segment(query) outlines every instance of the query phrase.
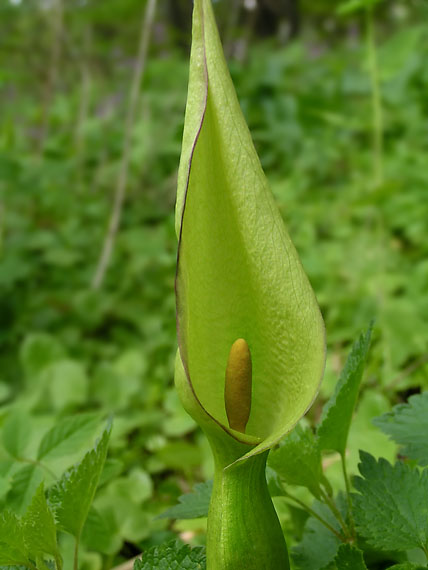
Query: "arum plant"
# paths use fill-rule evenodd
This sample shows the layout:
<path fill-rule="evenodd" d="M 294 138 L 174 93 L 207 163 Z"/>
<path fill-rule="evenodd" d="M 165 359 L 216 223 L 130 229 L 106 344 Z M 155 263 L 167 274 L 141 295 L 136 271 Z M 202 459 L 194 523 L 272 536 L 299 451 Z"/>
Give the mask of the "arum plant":
<path fill-rule="evenodd" d="M 289 568 L 287 548 L 266 484 L 265 467 L 268 452 L 296 423 L 309 408 L 317 392 L 324 368 L 325 348 L 323 321 L 314 295 L 270 192 L 239 105 L 222 51 L 210 0 L 195 0 L 189 86 L 179 173 L 176 212 L 176 229 L 179 241 L 176 283 L 178 344 L 175 380 L 184 407 L 206 433 L 215 461 L 215 475 L 207 529 L 207 570 L 274 569 Z"/>

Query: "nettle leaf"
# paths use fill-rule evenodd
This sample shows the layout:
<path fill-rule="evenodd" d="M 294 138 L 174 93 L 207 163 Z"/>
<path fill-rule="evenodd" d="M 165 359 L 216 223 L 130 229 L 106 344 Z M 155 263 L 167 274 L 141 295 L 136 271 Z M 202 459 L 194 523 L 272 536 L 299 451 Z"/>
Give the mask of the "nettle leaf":
<path fill-rule="evenodd" d="M 373 419 L 373 423 L 397 443 L 403 446 L 401 453 L 406 456 L 417 461 L 422 466 L 428 466 L 428 392 L 411 396 L 406 404 L 400 404 L 394 407 L 392 411 Z"/>
<path fill-rule="evenodd" d="M 7 565 L 28 565 L 28 551 L 25 545 L 23 529 L 20 519 L 14 514 L 9 511 L 3 511 L 0 515 L 0 564 Z"/>
<path fill-rule="evenodd" d="M 428 548 L 428 471 L 420 472 L 403 463 L 397 462 L 393 467 L 389 462 L 382 458 L 377 462 L 374 457 L 367 453 L 360 452 L 361 461 L 359 468 L 362 477 L 354 477 L 354 487 L 359 493 L 353 495 L 354 515 L 357 528 L 360 535 L 366 538 L 369 544 L 378 549 L 394 551 L 404 551 L 419 547 L 426 552 Z"/>
<path fill-rule="evenodd" d="M 350 544 L 341 544 L 332 563 L 327 566 L 325 570 L 367 570 L 367 567 L 364 561 L 363 552 L 356 547 Z"/>
<path fill-rule="evenodd" d="M 90 509 L 106 458 L 108 443 L 111 430 L 110 424 L 95 445 L 95 447 L 85 455 L 82 461 L 65 472 L 59 481 L 49 490 L 49 503 L 53 507 L 58 525 L 61 530 L 68 532 L 75 537 L 79 538 Z"/>
<path fill-rule="evenodd" d="M 216 430 L 223 438 L 228 434 L 237 441 L 257 446 L 246 457 L 270 448 L 293 427 L 306 411 L 317 393 L 325 362 L 325 345 L 323 321 L 313 292 L 268 186 L 237 99 L 221 46 L 210 0 L 197 0 L 194 5 L 193 33 L 188 98 L 178 181 L 176 217 L 176 230 L 179 237 L 176 290 L 179 355 L 177 362 L 176 383 L 185 408 L 206 430 Z M 232 344 L 241 337 L 247 342 L 252 355 L 252 393 L 251 412 L 245 434 L 230 428 L 226 413 L 224 396 L 226 364 Z"/>
<path fill-rule="evenodd" d="M 370 344 L 372 328 L 371 325 L 365 334 L 361 334 L 358 340 L 354 344 L 340 377 L 333 394 L 324 406 L 322 416 L 317 431 L 319 446 L 321 450 L 332 450 L 344 455 L 346 448 L 349 431 L 353 413 L 357 399 L 366 359 Z"/>
<path fill-rule="evenodd" d="M 47 460 L 61 457 L 69 455 L 79 451 L 81 447 L 96 430 L 99 420 L 99 414 L 93 413 L 84 413 L 86 414 L 76 415 L 65 418 L 47 432 L 40 443 L 37 456 L 37 460 Z"/>
<path fill-rule="evenodd" d="M 206 517 L 208 514 L 209 505 L 213 486 L 213 481 L 211 480 L 206 482 L 196 484 L 192 492 L 178 497 L 179 504 L 176 505 L 170 508 L 159 516 L 158 518 L 192 519 L 195 518 Z"/>
<path fill-rule="evenodd" d="M 33 558 L 48 554 L 57 559 L 59 558 L 55 522 L 54 517 L 47 503 L 44 490 L 43 482 L 38 488 L 26 513 L 22 520 L 24 539 L 27 547 Z"/>
<path fill-rule="evenodd" d="M 197 547 L 192 548 L 188 545 L 184 545 L 176 541 L 172 541 L 160 546 L 153 547 L 143 554 L 142 558 L 135 561 L 134 566 L 134 570 L 204 570 L 206 566 L 205 548 Z"/>
<path fill-rule="evenodd" d="M 289 433 L 281 443 L 279 448 L 270 452 L 268 463 L 288 484 L 307 487 L 316 497 L 319 497 L 319 491 L 322 474 L 321 453 L 313 433 L 310 428 L 303 429 L 299 424 L 290 434 Z"/>
<path fill-rule="evenodd" d="M 339 538 L 317 519 L 310 516 L 306 523 L 303 535 L 301 542 L 292 549 L 292 557 L 296 569 L 301 570 L 322 570 L 332 562 L 336 554 L 341 543 Z M 326 505 L 317 500 L 311 505 L 315 512 L 333 527 L 338 532 L 340 532 L 340 526 L 337 520 Z"/>

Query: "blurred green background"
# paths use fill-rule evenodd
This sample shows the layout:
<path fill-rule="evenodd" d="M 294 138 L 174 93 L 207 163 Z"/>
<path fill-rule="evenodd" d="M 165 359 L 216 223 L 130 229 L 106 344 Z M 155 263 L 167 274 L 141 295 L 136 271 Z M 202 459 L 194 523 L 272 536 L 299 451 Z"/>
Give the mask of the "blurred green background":
<path fill-rule="evenodd" d="M 211 477 L 210 457 L 205 440 L 180 405 L 173 387 L 173 364 L 176 348 L 174 285 L 176 245 L 173 223 L 175 188 L 185 108 L 192 2 L 183 0 L 0 0 L 0 319 L 0 422 L 12 411 L 24 414 L 29 433 L 28 453 L 57 419 L 82 411 L 115 415 L 107 479 L 95 502 L 108 524 L 96 551 L 84 554 L 83 568 L 109 568 L 182 530 L 184 537 L 203 541 L 203 520 L 173 523 L 155 518 L 196 482 Z M 393 457 L 395 448 L 371 426 L 370 419 L 428 385 L 428 9 L 426 0 L 352 1 L 266 0 L 218 0 L 214 5 L 235 86 L 265 172 L 321 306 L 327 327 L 328 362 L 321 394 L 309 417 L 317 418 L 322 400 L 331 393 L 351 342 L 375 318 L 375 336 L 351 443 L 351 463 L 355 469 L 357 447 Z M 0 446 L 0 500 L 24 510 L 38 479 L 27 481 L 23 497 L 21 470 Z"/>

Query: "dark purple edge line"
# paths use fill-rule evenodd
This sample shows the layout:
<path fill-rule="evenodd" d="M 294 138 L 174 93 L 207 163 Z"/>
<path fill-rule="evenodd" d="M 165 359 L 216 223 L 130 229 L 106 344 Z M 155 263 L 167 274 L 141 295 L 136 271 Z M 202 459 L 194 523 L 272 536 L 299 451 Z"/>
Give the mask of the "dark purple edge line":
<path fill-rule="evenodd" d="M 225 432 L 239 442 L 248 445 L 254 445 L 238 438 L 233 434 L 221 423 L 205 409 L 195 392 L 191 379 L 186 359 L 183 358 L 183 353 L 182 348 L 185 344 L 182 337 L 180 329 L 179 320 L 180 306 L 178 284 L 180 255 L 183 227 L 183 223 L 186 205 L 192 164 L 194 152 L 201 133 L 206 113 L 208 97 L 208 87 L 209 83 L 207 59 L 206 54 L 204 9 L 202 0 L 201 5 L 201 15 L 204 61 L 205 87 L 204 101 L 202 114 L 199 126 L 192 147 L 190 155 L 184 199 L 182 208 L 178 241 L 176 268 L 174 288 L 176 297 L 176 328 L 179 353 L 188 382 L 190 388 L 195 399 L 198 403 L 203 411 Z"/>

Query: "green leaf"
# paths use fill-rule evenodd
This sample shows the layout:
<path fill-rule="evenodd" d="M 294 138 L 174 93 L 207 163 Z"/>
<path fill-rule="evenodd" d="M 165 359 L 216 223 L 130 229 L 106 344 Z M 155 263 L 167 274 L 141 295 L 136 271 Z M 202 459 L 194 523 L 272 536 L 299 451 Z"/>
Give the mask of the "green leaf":
<path fill-rule="evenodd" d="M 108 426 L 94 448 L 86 454 L 81 462 L 65 472 L 59 481 L 49 491 L 49 502 L 54 510 L 57 522 L 61 530 L 68 532 L 78 539 L 89 512 L 106 458 L 108 442 L 112 426 Z"/>
<path fill-rule="evenodd" d="M 7 506 L 16 512 L 23 513 L 31 502 L 33 496 L 44 477 L 44 475 L 40 467 L 30 464 L 23 467 L 14 474 L 12 481 L 12 486 L 7 496 Z"/>
<path fill-rule="evenodd" d="M 383 0 L 348 0 L 339 5 L 336 11 L 337 14 L 342 15 L 347 15 L 361 10 L 366 9 L 372 8 L 381 2 Z"/>
<path fill-rule="evenodd" d="M 390 566 L 389 565 L 388 570 L 426 570 L 426 566 L 422 566 L 419 564 L 414 564 L 411 562 L 404 562 L 401 564 L 394 564 L 394 566 Z"/>
<path fill-rule="evenodd" d="M 324 325 L 315 297 L 268 186 L 237 99 L 225 60 L 209 0 L 196 0 L 194 6 L 193 36 L 188 97 L 177 191 L 176 230 L 179 237 L 179 248 L 176 286 L 178 333 L 180 356 L 177 361 L 176 383 L 185 408 L 196 421 L 224 437 L 228 434 L 238 441 L 252 444 L 261 443 L 246 456 L 269 449 L 294 426 L 311 404 L 317 392 L 324 368 L 325 354 Z M 246 339 L 252 354 L 252 394 L 251 413 L 245 434 L 230 429 L 225 411 L 224 394 L 225 369 L 232 344 L 239 338 Z"/>
<path fill-rule="evenodd" d="M 57 339 L 52 336 L 45 333 L 33 333 L 26 337 L 22 345 L 20 352 L 20 359 L 27 378 L 35 377 L 49 364 L 64 357 L 65 353 L 63 346 L 59 343 Z"/>
<path fill-rule="evenodd" d="M 213 485 L 212 479 L 203 483 L 196 484 L 192 492 L 178 497 L 179 504 L 176 505 L 170 508 L 159 516 L 158 518 L 192 519 L 194 518 L 207 517 Z"/>
<path fill-rule="evenodd" d="M 160 546 L 153 547 L 143 554 L 142 559 L 137 559 L 134 564 L 134 570 L 204 570 L 206 567 L 205 550 L 201 547 L 196 547 L 192 548 L 188 545 L 184 545 L 175 540 Z"/>
<path fill-rule="evenodd" d="M 37 456 L 38 460 L 46 460 L 61 457 L 72 454 L 80 450 L 81 447 L 94 432 L 99 422 L 99 414 L 89 413 L 76 415 L 65 418 L 47 432 L 40 443 Z"/>
<path fill-rule="evenodd" d="M 47 554 L 52 555 L 55 559 L 59 559 L 59 554 L 57 542 L 55 522 L 53 515 L 47 503 L 44 490 L 43 482 L 38 488 L 26 513 L 22 520 L 25 543 L 33 558 Z"/>
<path fill-rule="evenodd" d="M 373 419 L 373 423 L 377 426 L 393 440 L 397 443 L 403 446 L 401 454 L 417 461 L 422 466 L 428 466 L 428 392 L 411 396 L 406 404 L 400 404 L 394 407 L 392 411 Z"/>
<path fill-rule="evenodd" d="M 354 344 L 351 351 L 332 396 L 325 405 L 317 432 L 320 450 L 332 450 L 344 455 L 352 417 L 358 395 L 359 388 L 363 373 L 366 359 L 370 344 L 372 328 L 371 325 L 365 334 L 361 334 L 358 340 Z"/>
<path fill-rule="evenodd" d="M 333 561 L 325 570 L 367 570 L 367 567 L 364 561 L 363 552 L 356 547 L 350 544 L 341 544 Z"/>
<path fill-rule="evenodd" d="M 113 517 L 103 516 L 92 506 L 90 510 L 83 529 L 82 536 L 82 543 L 87 546 L 88 550 L 99 552 L 106 554 L 114 554 L 119 551 L 122 545 L 122 540 L 118 535 L 118 531 Z"/>
<path fill-rule="evenodd" d="M 42 381 L 46 383 L 52 404 L 55 410 L 61 411 L 68 407 L 84 403 L 87 399 L 88 385 L 88 380 L 85 369 L 80 362 L 69 359 L 64 359 L 52 363 L 48 367 L 44 369 L 42 376 Z"/>
<path fill-rule="evenodd" d="M 11 412 L 7 417 L 3 425 L 2 436 L 3 444 L 8 453 L 15 458 L 21 458 L 25 456 L 26 449 L 30 439 L 30 418 L 26 413 L 18 409 Z"/>
<path fill-rule="evenodd" d="M 307 487 L 318 499 L 322 473 L 321 454 L 317 442 L 311 429 L 309 428 L 304 429 L 298 424 L 295 429 L 289 434 L 285 438 L 281 443 L 279 448 L 271 451 L 268 460 L 269 466 L 275 470 L 284 480 L 287 484 Z"/>
<path fill-rule="evenodd" d="M 28 565 L 28 552 L 25 546 L 23 530 L 20 519 L 14 514 L 9 511 L 3 511 L 0 515 L 0 564 L 7 565 Z"/>
<path fill-rule="evenodd" d="M 292 549 L 292 556 L 296 569 L 301 570 L 320 570 L 333 561 L 339 547 L 341 540 L 317 519 L 310 516 L 306 523 L 302 540 L 299 544 Z M 326 505 L 316 500 L 312 506 L 313 510 L 335 529 L 338 533 L 341 529 L 337 520 Z"/>
<path fill-rule="evenodd" d="M 362 477 L 354 477 L 354 485 L 359 494 L 353 494 L 354 514 L 356 525 L 360 535 L 366 538 L 369 544 L 380 550 L 399 551 L 404 551 L 419 547 L 426 552 L 428 548 L 428 471 L 420 472 L 403 463 L 398 462 L 393 466 L 387 461 L 381 458 L 378 462 L 369 454 L 361 451 L 359 469 Z"/>

